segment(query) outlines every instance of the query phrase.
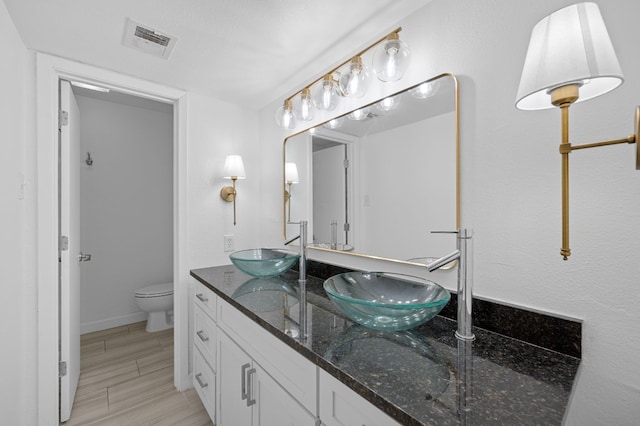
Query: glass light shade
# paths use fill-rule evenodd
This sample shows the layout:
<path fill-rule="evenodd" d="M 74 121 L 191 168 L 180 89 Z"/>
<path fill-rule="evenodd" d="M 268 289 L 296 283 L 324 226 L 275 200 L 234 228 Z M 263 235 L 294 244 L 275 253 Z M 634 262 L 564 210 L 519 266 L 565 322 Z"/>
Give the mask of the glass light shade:
<path fill-rule="evenodd" d="M 356 57 L 349 63 L 347 71 L 341 75 L 339 81 L 339 88 L 342 95 L 346 97 L 362 97 L 366 93 L 370 80 L 370 73 L 368 68 L 362 61 L 360 57 Z"/>
<path fill-rule="evenodd" d="M 239 179 L 245 179 L 246 176 L 242 159 L 240 155 L 228 155 L 226 158 L 223 173 L 223 177 L 226 179 L 230 179 L 234 178 Z"/>
<path fill-rule="evenodd" d="M 312 97 L 313 102 L 316 108 L 320 110 L 332 111 L 336 108 L 338 101 L 338 85 L 331 75 L 326 75 L 323 79 L 320 84 L 317 85 L 313 92 Z"/>
<path fill-rule="evenodd" d="M 290 100 L 285 100 L 284 104 L 276 111 L 275 119 L 279 127 L 286 130 L 291 130 L 295 128 L 296 124 L 295 116 L 293 112 L 292 104 Z"/>
<path fill-rule="evenodd" d="M 295 184 L 299 183 L 299 177 L 296 163 L 288 162 L 286 163 L 285 164 L 285 181 L 288 183 Z"/>
<path fill-rule="evenodd" d="M 324 124 L 324 128 L 325 127 L 329 129 L 335 129 L 341 127 L 344 120 L 344 118 L 342 117 L 338 117 L 340 118 L 333 119 L 328 122 Z"/>
<path fill-rule="evenodd" d="M 516 108 L 524 110 L 533 110 L 553 108 L 549 93 L 552 89 L 570 84 L 580 85 L 578 102 L 590 99 L 613 90 L 623 82 L 623 76 L 613 47 L 599 9 L 595 3 L 579 3 L 561 9 L 544 18 L 533 28 L 516 99 Z"/>
<path fill-rule="evenodd" d="M 395 96 L 391 97 L 387 97 L 380 101 L 376 104 L 376 108 L 380 111 L 385 112 L 390 111 L 395 109 L 399 106 L 400 102 L 400 96 Z"/>
<path fill-rule="evenodd" d="M 314 108 L 309 88 L 306 88 L 301 91 L 300 97 L 299 118 L 304 121 L 308 121 L 313 119 Z"/>
<path fill-rule="evenodd" d="M 369 107 L 365 107 L 354 111 L 350 113 L 347 117 L 351 120 L 355 120 L 357 121 L 366 119 L 368 116 L 370 109 Z"/>
<path fill-rule="evenodd" d="M 434 95 L 437 91 L 439 87 L 439 81 L 435 81 L 433 82 L 427 82 L 420 85 L 414 88 L 409 91 L 412 96 L 418 99 L 425 99 L 430 97 Z"/>
<path fill-rule="evenodd" d="M 386 40 L 379 45 L 376 49 L 373 56 L 372 65 L 374 72 L 379 80 L 386 82 L 396 81 L 401 79 L 409 66 L 410 60 L 410 51 L 408 47 L 404 42 L 400 40 L 398 34 L 395 33 L 388 36 Z"/>

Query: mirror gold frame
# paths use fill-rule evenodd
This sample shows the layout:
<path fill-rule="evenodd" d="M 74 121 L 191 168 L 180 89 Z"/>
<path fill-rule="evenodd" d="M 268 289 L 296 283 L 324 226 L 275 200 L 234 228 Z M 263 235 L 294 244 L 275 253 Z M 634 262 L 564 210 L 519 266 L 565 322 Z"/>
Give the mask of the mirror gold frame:
<path fill-rule="evenodd" d="M 425 83 L 429 83 L 447 77 L 452 79 L 454 91 L 455 142 L 455 159 L 456 163 L 455 168 L 455 201 L 456 229 L 460 228 L 461 205 L 460 198 L 460 119 L 459 96 L 459 82 L 456 76 L 450 73 L 443 73 L 414 85 L 390 94 L 384 97 L 392 97 L 409 91 Z M 289 198 L 289 189 L 285 181 L 285 169 L 287 141 L 310 130 L 308 128 L 286 137 L 283 142 L 282 164 L 283 200 L 283 235 L 285 240 L 287 240 L 287 226 L 288 222 L 287 205 Z M 423 266 L 425 264 L 406 260 L 403 260 L 352 251 L 345 251 L 335 250 L 328 248 L 315 246 L 307 248 L 314 250 L 339 253 L 347 255 L 411 265 Z M 349 111 L 341 115 L 334 117 L 318 124 L 314 127 L 320 127 L 332 120 L 338 118 L 345 117 L 354 111 Z M 382 100 L 382 98 L 374 101 L 368 104 L 360 106 L 359 109 L 373 106 Z M 453 261 L 450 267 L 455 266 Z"/>

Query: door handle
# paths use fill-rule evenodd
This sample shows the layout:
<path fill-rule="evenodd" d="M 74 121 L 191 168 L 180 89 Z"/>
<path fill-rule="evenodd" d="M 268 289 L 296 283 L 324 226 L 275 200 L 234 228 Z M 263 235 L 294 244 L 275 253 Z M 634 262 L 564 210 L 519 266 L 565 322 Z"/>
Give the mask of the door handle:
<path fill-rule="evenodd" d="M 78 260 L 79 262 L 90 261 L 91 259 L 91 254 L 87 254 L 80 252 L 78 256 Z"/>
<path fill-rule="evenodd" d="M 196 294 L 196 296 L 199 300 L 203 302 L 207 302 L 208 300 L 209 299 L 202 294 L 203 293 L 200 293 Z"/>
<path fill-rule="evenodd" d="M 242 400 L 244 400 L 248 398 L 247 387 L 246 374 L 246 370 L 250 367 L 250 363 L 247 363 L 241 366 L 241 394 Z"/>
<path fill-rule="evenodd" d="M 205 342 L 209 340 L 209 338 L 205 336 L 203 331 L 201 330 L 196 332 L 197 335 L 202 342 Z"/>
<path fill-rule="evenodd" d="M 203 381 L 201 378 L 202 377 L 202 373 L 199 373 L 195 375 L 195 379 L 196 379 L 201 388 L 204 388 L 208 386 L 208 383 Z"/>
<path fill-rule="evenodd" d="M 256 373 L 256 368 L 252 368 L 247 372 L 248 390 L 247 407 L 249 407 L 255 404 L 256 404 L 256 399 L 253 398 L 253 392 L 254 394 L 253 386 L 251 378 L 252 375 Z"/>

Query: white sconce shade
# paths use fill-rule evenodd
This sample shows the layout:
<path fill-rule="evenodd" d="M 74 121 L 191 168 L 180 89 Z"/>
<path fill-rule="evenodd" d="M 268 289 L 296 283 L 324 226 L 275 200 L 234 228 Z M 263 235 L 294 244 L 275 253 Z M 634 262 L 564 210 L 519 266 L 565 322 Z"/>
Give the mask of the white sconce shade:
<path fill-rule="evenodd" d="M 367 66 L 363 64 L 361 59 L 358 55 L 350 61 L 347 71 L 340 76 L 339 83 L 340 92 L 346 97 L 362 97 L 366 93 L 370 80 L 370 74 Z"/>
<path fill-rule="evenodd" d="M 516 108 L 523 110 L 533 110 L 553 108 L 549 93 L 552 89 L 570 84 L 579 85 L 579 97 L 577 102 L 593 98 L 613 90 L 623 82 L 623 75 L 598 6 L 594 3 L 579 3 L 561 9 L 544 18 L 533 28 L 516 99 Z"/>
<path fill-rule="evenodd" d="M 285 164 L 285 181 L 288 183 L 295 184 L 299 183 L 299 177 L 296 163 L 288 162 L 286 163 Z"/>
<path fill-rule="evenodd" d="M 338 101 L 337 83 L 330 74 L 325 76 L 320 84 L 318 84 L 313 93 L 313 104 L 320 110 L 332 111 L 336 108 Z"/>
<path fill-rule="evenodd" d="M 226 179 L 245 179 L 246 177 L 243 163 L 242 159 L 240 155 L 228 155 L 226 158 L 224 167 L 223 172 L 223 177 Z"/>
<path fill-rule="evenodd" d="M 397 32 L 389 35 L 385 41 L 377 47 L 373 57 L 373 69 L 378 79 L 384 82 L 388 82 L 400 80 L 403 76 L 409 65 L 410 59 L 410 51 L 407 45 L 400 40 Z"/>
<path fill-rule="evenodd" d="M 296 125 L 295 117 L 293 111 L 291 100 L 285 100 L 283 105 L 276 111 L 275 119 L 278 126 L 285 130 L 293 130 Z"/>

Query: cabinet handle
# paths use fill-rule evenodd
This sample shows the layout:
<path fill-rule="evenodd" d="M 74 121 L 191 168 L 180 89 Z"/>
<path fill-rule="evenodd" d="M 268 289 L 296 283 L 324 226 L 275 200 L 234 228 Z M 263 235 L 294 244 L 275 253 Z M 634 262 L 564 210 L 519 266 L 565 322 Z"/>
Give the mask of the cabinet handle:
<path fill-rule="evenodd" d="M 250 367 L 250 363 L 247 363 L 241 366 L 241 384 L 242 382 L 241 392 L 242 400 L 244 400 L 248 398 L 246 382 L 246 370 Z"/>
<path fill-rule="evenodd" d="M 206 297 L 201 293 L 197 294 L 196 295 L 196 296 L 199 300 L 203 302 L 207 302 L 208 300 L 208 298 Z"/>
<path fill-rule="evenodd" d="M 195 378 L 202 389 L 208 386 L 208 383 L 202 381 L 201 377 L 202 375 L 202 373 L 197 373 L 199 374 L 196 374 Z"/>
<path fill-rule="evenodd" d="M 253 386 L 252 382 L 251 377 L 256 371 L 256 370 L 257 369 L 253 368 L 248 371 L 247 375 L 248 387 L 249 388 L 248 392 L 247 407 L 249 407 L 255 404 L 256 404 L 256 400 L 252 398 L 253 396 Z"/>
<path fill-rule="evenodd" d="M 209 338 L 205 336 L 202 330 L 196 332 L 197 336 L 199 337 L 202 342 L 206 342 L 210 339 Z"/>

